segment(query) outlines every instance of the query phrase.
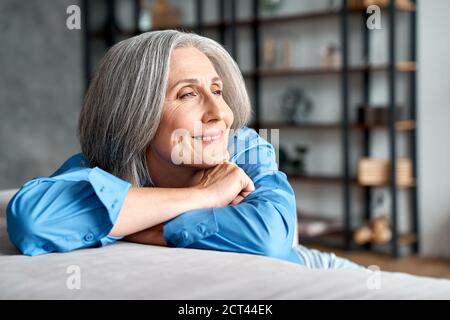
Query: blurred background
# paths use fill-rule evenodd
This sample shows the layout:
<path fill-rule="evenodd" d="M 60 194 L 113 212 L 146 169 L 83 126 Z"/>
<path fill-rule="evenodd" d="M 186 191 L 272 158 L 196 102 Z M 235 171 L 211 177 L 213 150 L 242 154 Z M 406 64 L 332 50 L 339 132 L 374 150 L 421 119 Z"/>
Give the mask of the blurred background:
<path fill-rule="evenodd" d="M 336 252 L 366 265 L 377 264 L 383 269 L 450 278 L 450 125 L 450 38 L 450 0 L 413 1 L 409 0 L 191 0 L 0 0 L 0 189 L 15 189 L 34 176 L 49 176 L 72 154 L 79 152 L 76 129 L 78 115 L 86 88 L 101 58 L 109 47 L 119 41 L 146 31 L 170 28 L 200 33 L 223 44 L 240 66 L 254 108 L 253 129 L 279 129 L 278 158 L 279 166 L 288 176 L 297 194 L 299 243 Z"/>

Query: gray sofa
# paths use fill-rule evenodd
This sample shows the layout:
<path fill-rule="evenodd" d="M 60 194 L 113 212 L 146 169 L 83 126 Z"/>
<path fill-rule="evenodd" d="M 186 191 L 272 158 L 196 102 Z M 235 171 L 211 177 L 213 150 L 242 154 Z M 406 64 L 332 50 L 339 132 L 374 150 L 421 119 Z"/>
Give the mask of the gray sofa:
<path fill-rule="evenodd" d="M 201 250 L 166 248 L 121 242 L 106 247 L 80 250 L 68 253 L 56 253 L 34 257 L 22 256 L 9 242 L 6 230 L 5 211 L 6 205 L 14 191 L 0 192 L 0 299 L 425 299 L 429 298 L 450 299 L 450 281 L 446 280 L 412 276 L 400 273 L 395 273 L 346 270 L 311 270 L 288 262 L 260 256 Z"/>

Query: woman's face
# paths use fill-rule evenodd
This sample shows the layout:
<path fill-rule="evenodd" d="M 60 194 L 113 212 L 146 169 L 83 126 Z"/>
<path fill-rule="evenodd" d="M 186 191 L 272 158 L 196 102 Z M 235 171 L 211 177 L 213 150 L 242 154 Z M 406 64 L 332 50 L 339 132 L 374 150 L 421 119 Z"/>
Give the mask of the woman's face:
<path fill-rule="evenodd" d="M 173 49 L 170 62 L 168 86 L 166 93 L 161 121 L 155 137 L 152 142 L 148 151 L 152 158 L 158 157 L 158 161 L 169 161 L 173 164 L 199 168 L 208 168 L 228 159 L 227 145 L 230 128 L 234 119 L 232 111 L 224 100 L 222 94 L 223 84 L 211 62 L 202 52 L 193 47 Z"/>

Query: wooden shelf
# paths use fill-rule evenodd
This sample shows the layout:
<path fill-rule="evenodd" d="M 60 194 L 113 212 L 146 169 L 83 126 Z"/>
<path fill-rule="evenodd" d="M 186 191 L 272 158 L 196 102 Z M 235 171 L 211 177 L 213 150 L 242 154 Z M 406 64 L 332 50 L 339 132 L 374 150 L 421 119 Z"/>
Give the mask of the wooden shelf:
<path fill-rule="evenodd" d="M 409 1 L 396 0 L 396 2 L 395 6 L 398 11 L 415 11 L 416 9 L 416 5 L 413 3 Z M 356 12 L 361 11 L 365 11 L 367 7 L 368 6 L 360 6 L 362 7 L 357 7 L 349 9 L 351 11 Z M 382 9 L 388 9 L 389 7 L 389 5 L 382 5 L 376 4 Z"/>
<path fill-rule="evenodd" d="M 337 130 L 341 129 L 341 123 L 300 123 L 296 124 L 294 123 L 272 122 L 262 122 L 259 127 L 269 129 L 288 129 L 311 130 Z M 409 120 L 403 120 L 396 122 L 396 129 L 400 131 L 406 131 L 415 129 L 415 121 Z M 349 125 L 349 128 L 354 130 L 375 129 L 387 129 L 387 125 L 375 125 L 371 126 L 354 123 Z"/>
<path fill-rule="evenodd" d="M 327 130 L 340 129 L 342 124 L 338 123 L 300 123 L 296 124 L 296 123 L 274 122 L 261 122 L 259 127 L 261 128 L 274 129 L 291 129 L 314 130 Z"/>
<path fill-rule="evenodd" d="M 320 235 L 312 237 L 306 236 L 299 234 L 299 243 L 309 243 L 326 244 L 334 246 L 339 247 L 343 246 L 345 239 L 345 234 L 344 230 L 341 230 Z M 417 236 L 412 233 L 403 233 L 398 236 L 397 244 L 405 246 L 411 245 L 417 242 Z M 385 244 L 373 243 L 371 244 L 374 245 L 384 247 L 392 245 L 390 242 Z M 352 238 L 352 245 L 359 248 L 363 248 L 365 246 L 355 243 Z M 301 224 L 301 220 L 297 223 Z"/>
<path fill-rule="evenodd" d="M 269 24 L 283 23 L 296 22 L 307 20 L 330 17 L 339 15 L 340 11 L 339 9 L 325 9 L 323 10 L 318 10 L 307 12 L 289 15 L 281 16 L 273 16 L 261 17 L 254 19 L 245 19 L 237 20 L 234 24 L 238 27 L 248 27 L 252 26 L 256 24 L 260 24 L 264 25 Z M 231 27 L 231 21 L 225 21 L 223 22 L 207 22 L 202 25 L 202 28 L 207 30 L 210 29 L 215 29 L 221 27 Z M 195 30 L 198 26 L 194 24 L 190 25 L 183 25 L 174 28 L 179 28 L 189 30 Z M 350 12 L 357 12 L 357 10 L 353 10 Z M 159 30 L 157 29 L 151 29 L 154 30 Z"/>
<path fill-rule="evenodd" d="M 297 182 L 297 181 L 301 182 L 310 183 L 341 183 L 343 182 L 343 178 L 342 176 L 320 175 L 303 175 L 290 173 L 286 173 L 289 180 Z M 357 182 L 356 178 L 352 178 L 350 179 L 351 183 L 355 183 Z"/>
<path fill-rule="evenodd" d="M 332 9 L 327 9 L 317 10 L 295 14 L 282 16 L 261 17 L 254 19 L 244 19 L 236 21 L 235 25 L 239 27 L 249 27 L 256 24 L 267 25 L 281 23 L 297 22 L 338 16 L 341 12 L 340 8 L 334 8 Z M 203 30 L 211 30 L 223 27 L 231 27 L 231 21 L 225 21 L 223 22 L 207 22 L 201 25 Z M 179 30 L 193 31 L 197 29 L 199 25 L 193 24 L 184 24 L 182 25 L 170 27 Z M 402 2 L 396 5 L 397 10 L 402 11 L 415 11 L 415 4 L 408 5 Z M 118 33 L 123 36 L 134 36 L 143 32 L 135 29 L 129 30 L 120 30 L 119 28 Z M 365 6 L 360 8 L 348 8 L 348 13 L 359 14 L 365 11 Z M 91 32 L 91 36 L 99 38 L 104 37 L 106 33 L 102 30 Z M 152 28 L 150 31 L 162 30 L 167 28 Z M 380 8 L 386 9 L 386 6 Z"/>
<path fill-rule="evenodd" d="M 270 17 L 262 17 L 255 19 L 244 19 L 236 21 L 235 25 L 239 27 L 247 27 L 258 24 L 286 23 L 290 22 L 335 16 L 340 13 L 340 9 L 326 9 L 324 10 L 320 10 L 302 13 L 297 14 L 293 15 Z M 207 22 L 202 25 L 202 29 L 207 30 L 216 29 L 222 27 L 231 27 L 231 21 L 225 21 L 223 22 Z M 180 30 L 193 31 L 199 27 L 195 24 L 187 24 L 185 25 L 173 26 L 172 28 Z M 141 33 L 140 31 L 136 30 L 123 30 L 119 31 L 121 35 L 130 36 Z M 101 30 L 91 34 L 95 37 L 102 37 L 105 33 Z M 150 31 L 162 30 L 166 28 L 153 28 Z"/>
<path fill-rule="evenodd" d="M 248 26 L 246 25 L 251 25 L 254 23 L 265 24 L 284 23 L 295 22 L 314 19 L 322 18 L 326 18 L 339 15 L 341 9 L 337 8 L 338 9 L 330 9 L 318 10 L 289 15 L 281 16 L 273 16 L 261 17 L 258 19 L 242 21 L 244 24 L 237 23 L 237 25 Z"/>
<path fill-rule="evenodd" d="M 378 188 L 389 187 L 390 185 L 389 183 L 374 185 L 370 185 L 362 184 L 358 182 L 358 185 L 362 187 L 367 187 Z M 404 184 L 397 184 L 397 188 L 404 189 L 406 189 L 411 188 L 416 186 L 415 181 L 410 182 L 412 183 Z"/>
<path fill-rule="evenodd" d="M 281 77 L 296 76 L 319 75 L 339 74 L 344 71 L 341 67 L 331 68 L 322 67 L 301 68 L 279 69 L 271 69 L 261 68 L 255 71 L 251 71 L 243 72 L 243 76 L 246 78 L 249 78 L 257 76 L 262 77 Z M 368 71 L 384 71 L 388 70 L 389 66 L 388 64 L 379 64 L 377 65 L 361 65 L 349 66 L 348 71 L 351 73 L 356 73 Z M 398 62 L 396 69 L 399 72 L 412 72 L 416 70 L 416 63 L 411 61 Z"/>
<path fill-rule="evenodd" d="M 257 76 L 262 77 L 275 77 L 298 76 L 312 75 L 331 74 L 339 74 L 342 70 L 342 68 L 325 68 L 320 66 L 318 67 L 301 68 L 279 69 L 269 69 L 261 68 L 255 71 L 245 72 L 243 74 L 244 77 L 253 77 Z"/>
<path fill-rule="evenodd" d="M 290 173 L 286 173 L 289 181 L 296 182 L 312 183 L 329 184 L 337 184 L 342 183 L 344 178 L 342 176 L 320 175 L 303 175 Z M 377 185 L 364 185 L 359 183 L 357 177 L 350 177 L 350 183 L 356 185 L 360 187 L 373 187 L 371 188 L 390 187 L 389 183 Z M 408 184 L 397 184 L 397 188 L 406 189 L 411 188 L 415 186 L 415 182 Z"/>
<path fill-rule="evenodd" d="M 340 15 L 341 11 L 340 7 L 339 8 L 326 9 L 316 10 L 289 15 L 260 17 L 256 19 L 243 19 L 235 21 L 235 25 L 239 27 L 248 27 L 257 24 L 261 24 L 265 25 L 269 24 L 287 23 L 327 18 Z M 207 22 L 202 25 L 202 29 L 214 29 L 222 26 L 227 27 L 231 26 L 231 21 L 224 21 L 223 23 L 219 22 Z M 403 4 L 397 4 L 397 10 L 402 11 L 408 11 L 415 10 L 415 7 L 409 7 Z M 349 13 L 359 14 L 365 11 L 366 7 L 362 8 L 348 9 Z M 184 25 L 177 27 L 189 30 L 195 30 L 198 26 L 194 24 L 192 25 Z M 386 9 L 388 7 L 381 7 Z"/>
<path fill-rule="evenodd" d="M 395 123 L 396 130 L 401 131 L 408 131 L 413 130 L 417 127 L 415 121 L 411 120 L 400 120 Z M 387 124 L 371 125 L 370 125 L 355 124 L 351 126 L 355 129 L 387 129 Z"/>

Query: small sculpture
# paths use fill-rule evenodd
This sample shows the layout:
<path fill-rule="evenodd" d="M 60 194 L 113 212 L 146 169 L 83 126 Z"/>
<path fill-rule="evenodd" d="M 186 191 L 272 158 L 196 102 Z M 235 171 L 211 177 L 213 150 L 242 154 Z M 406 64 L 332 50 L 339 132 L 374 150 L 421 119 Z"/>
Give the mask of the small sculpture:
<path fill-rule="evenodd" d="M 391 239 L 392 235 L 392 233 L 389 226 L 390 224 L 389 218 L 386 216 L 381 216 L 377 218 L 375 218 L 372 222 L 372 241 L 378 243 L 384 244 L 388 243 Z"/>
<path fill-rule="evenodd" d="M 293 87 L 295 88 L 288 88 L 282 96 L 282 100 L 281 109 L 282 115 L 286 121 L 291 123 L 302 122 L 306 121 L 313 108 L 311 100 L 307 98 L 302 89 Z"/>
<path fill-rule="evenodd" d="M 303 175 L 306 173 L 306 155 L 308 151 L 308 147 L 299 145 L 297 147 L 296 145 L 297 157 L 293 160 L 292 160 L 291 164 L 294 172 L 298 174 Z"/>
<path fill-rule="evenodd" d="M 306 155 L 308 151 L 308 147 L 299 145 L 295 147 L 297 152 L 295 157 L 293 158 L 290 157 L 284 147 L 282 146 L 279 147 L 279 166 L 280 170 L 285 172 L 289 174 L 293 174 L 304 175 L 306 171 Z"/>
<path fill-rule="evenodd" d="M 339 50 L 337 46 L 332 44 L 323 48 L 321 54 L 321 66 L 325 68 L 336 68 L 341 66 L 342 62 L 342 58 Z"/>
<path fill-rule="evenodd" d="M 263 65 L 266 67 L 271 68 L 275 66 L 276 58 L 276 50 L 275 41 L 273 37 L 269 36 L 264 39 L 263 44 Z"/>
<path fill-rule="evenodd" d="M 272 68 L 276 67 L 282 69 L 289 69 L 293 67 L 293 59 L 295 39 L 292 36 L 268 35 L 263 38 L 263 66 L 266 68 Z"/>
<path fill-rule="evenodd" d="M 356 230 L 354 234 L 354 242 L 361 245 L 370 242 L 384 244 L 388 243 L 392 237 L 392 233 L 390 229 L 390 222 L 388 216 L 380 216 L 373 219 Z"/>
<path fill-rule="evenodd" d="M 281 67 L 285 69 L 288 69 L 292 67 L 292 57 L 293 45 L 291 40 L 289 39 L 284 39 L 282 43 L 282 56 Z"/>
<path fill-rule="evenodd" d="M 260 5 L 262 10 L 272 14 L 276 13 L 280 8 L 284 1 L 282 0 L 260 0 Z"/>

